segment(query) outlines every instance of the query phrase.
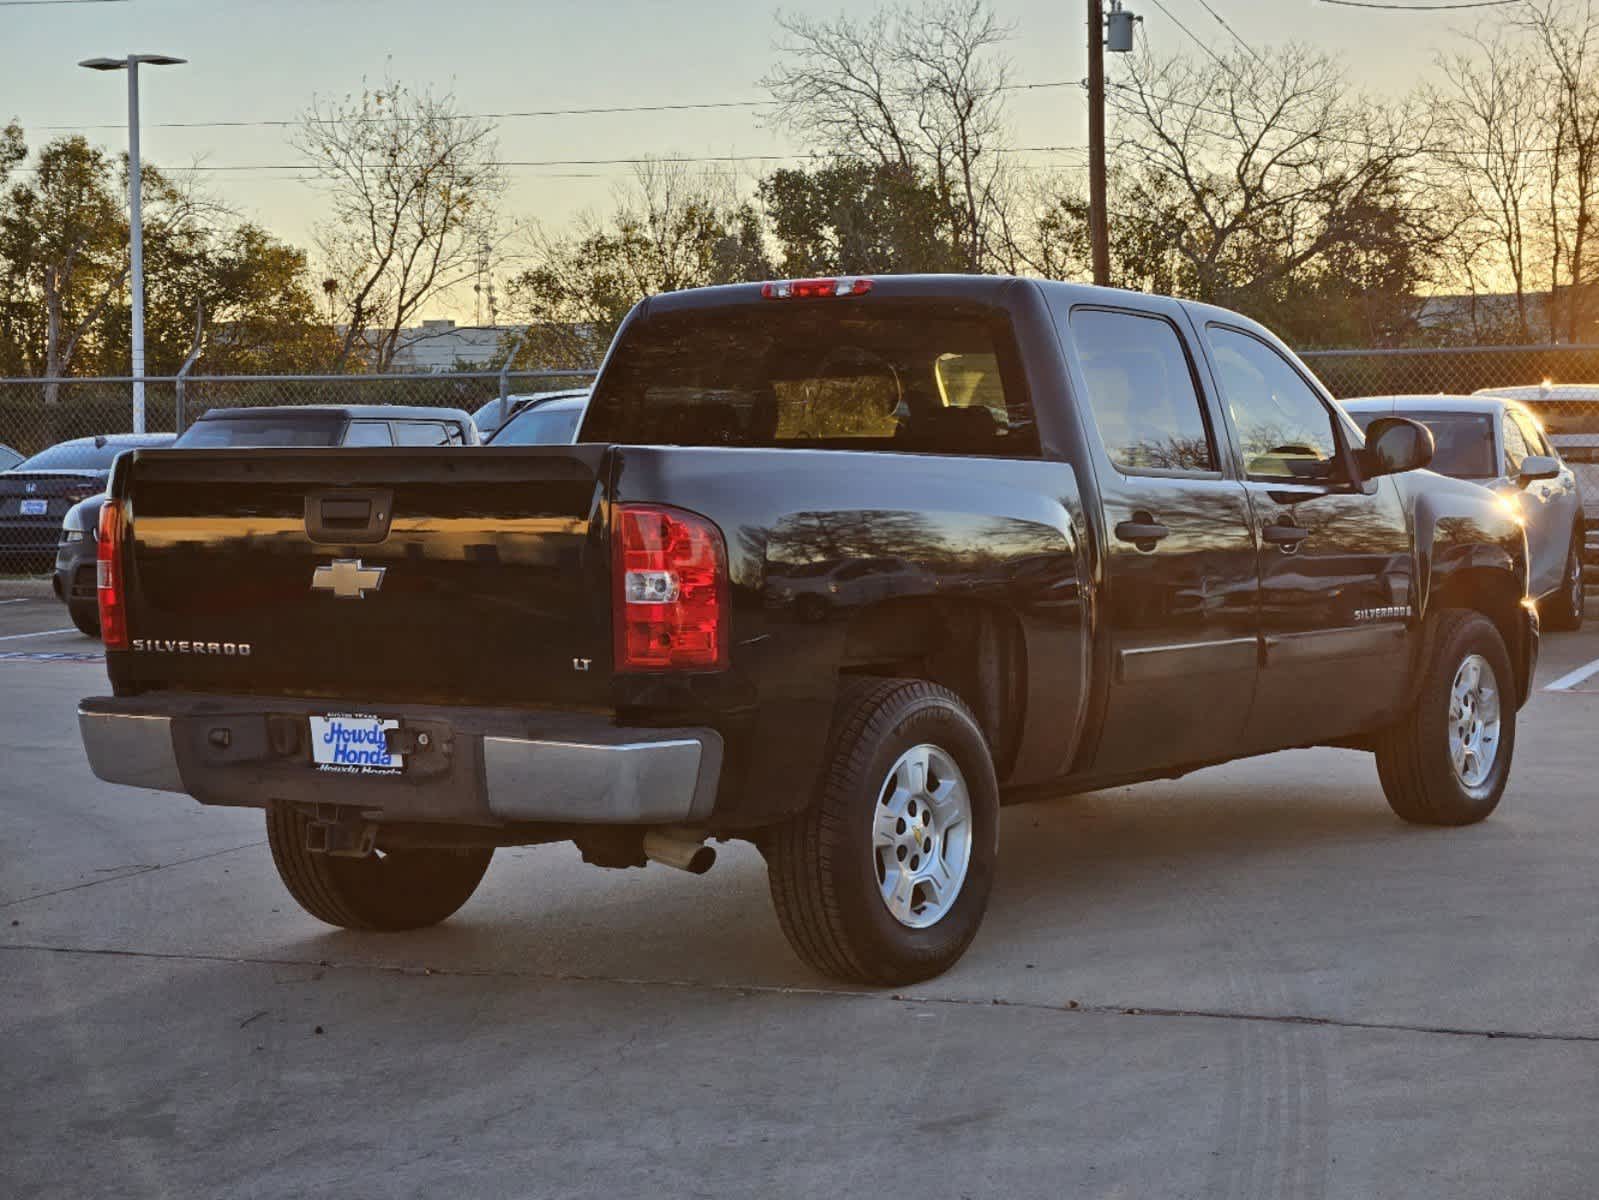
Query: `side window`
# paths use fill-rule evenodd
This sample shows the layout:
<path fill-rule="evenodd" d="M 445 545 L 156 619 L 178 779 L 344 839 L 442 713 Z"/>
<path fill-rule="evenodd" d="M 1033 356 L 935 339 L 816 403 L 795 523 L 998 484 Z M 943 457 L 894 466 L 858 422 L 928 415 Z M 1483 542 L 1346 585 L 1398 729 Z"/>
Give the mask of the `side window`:
<path fill-rule="evenodd" d="M 1559 456 L 1549 442 L 1547 437 L 1534 418 L 1528 412 L 1513 408 L 1507 410 L 1511 420 L 1520 430 L 1529 453 L 1554 457 Z"/>
<path fill-rule="evenodd" d="M 1338 445 L 1329 408 L 1291 365 L 1277 351 L 1256 337 L 1213 324 L 1207 331 L 1223 397 L 1240 438 L 1247 475 L 1255 478 L 1290 481 L 1316 481 L 1334 478 L 1337 470 Z"/>
<path fill-rule="evenodd" d="M 1101 440 L 1113 464 L 1124 470 L 1217 471 L 1217 462 L 1186 353 L 1176 330 L 1163 318 L 1116 311 L 1077 308 L 1070 316 L 1071 334 L 1087 385 L 1088 399 Z"/>
<path fill-rule="evenodd" d="M 393 444 L 387 422 L 358 420 L 351 422 L 347 430 L 342 444 L 346 446 L 388 446 Z"/>
<path fill-rule="evenodd" d="M 437 446 L 449 444 L 448 428 L 441 422 L 417 421 L 396 422 L 394 429 L 397 443 L 403 446 Z"/>
<path fill-rule="evenodd" d="M 1524 437 L 1523 432 L 1514 418 L 1513 410 L 1507 410 L 1505 419 L 1502 423 L 1502 431 L 1504 442 L 1506 475 L 1514 477 L 1519 473 L 1524 459 L 1531 454 L 1537 453 Z"/>

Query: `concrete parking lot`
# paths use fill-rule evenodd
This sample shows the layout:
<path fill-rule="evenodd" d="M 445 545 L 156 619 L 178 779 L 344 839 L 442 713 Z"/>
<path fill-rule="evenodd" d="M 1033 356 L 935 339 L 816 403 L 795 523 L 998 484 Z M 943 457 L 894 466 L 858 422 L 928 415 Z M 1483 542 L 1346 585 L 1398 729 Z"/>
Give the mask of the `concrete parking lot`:
<path fill-rule="evenodd" d="M 1599 655 L 1599 631 L 1547 638 L 1535 698 L 1523 713 L 1512 784 L 1496 817 L 1464 830 L 1409 829 L 1388 813 L 1369 756 L 1333 750 L 1290 752 L 1149 785 L 1006 810 L 998 886 L 983 933 L 956 971 L 903 993 L 844 990 L 800 967 L 779 935 L 758 854 L 729 845 L 711 875 L 589 869 L 565 846 L 500 852 L 478 896 L 445 926 L 412 935 L 353 935 L 322 927 L 295 908 L 274 877 L 259 813 L 203 809 L 184 797 L 114 788 L 92 778 L 76 742 L 74 703 L 104 686 L 97 650 L 34 583 L 0 583 L 0 1196 L 642 1196 L 1195 1197 L 1591 1197 L 1599 1192 L 1599 806 L 1596 802 L 1599 674 L 1562 691 L 1541 690 Z"/>

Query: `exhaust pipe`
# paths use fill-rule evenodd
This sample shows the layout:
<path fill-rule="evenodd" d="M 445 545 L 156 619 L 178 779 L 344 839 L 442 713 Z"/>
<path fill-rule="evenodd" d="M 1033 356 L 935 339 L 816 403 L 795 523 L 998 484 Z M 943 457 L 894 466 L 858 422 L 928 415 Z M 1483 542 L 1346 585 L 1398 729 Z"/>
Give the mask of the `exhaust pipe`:
<path fill-rule="evenodd" d="M 648 859 L 697 875 L 702 875 L 710 869 L 716 859 L 716 851 L 701 838 L 681 829 L 648 830 L 643 837 L 643 852 Z"/>

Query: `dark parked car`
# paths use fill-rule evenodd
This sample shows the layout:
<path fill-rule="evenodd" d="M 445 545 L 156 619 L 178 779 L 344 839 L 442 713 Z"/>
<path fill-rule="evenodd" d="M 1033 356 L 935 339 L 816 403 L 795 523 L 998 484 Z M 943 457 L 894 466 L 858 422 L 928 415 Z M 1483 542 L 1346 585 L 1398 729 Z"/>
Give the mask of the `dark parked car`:
<path fill-rule="evenodd" d="M 8 445 L 0 443 L 0 473 L 10 470 L 23 460 L 25 456 L 20 452 Z"/>
<path fill-rule="evenodd" d="M 85 497 L 103 491 L 116 455 L 131 448 L 164 446 L 173 442 L 173 434 L 118 434 L 74 439 L 55 444 L 0 474 L 0 573 L 38 573 L 48 569 L 58 541 L 63 518 L 69 508 Z"/>
<path fill-rule="evenodd" d="M 1341 402 L 1362 429 L 1384 416 L 1401 415 L 1422 422 L 1436 439 L 1431 470 L 1484 485 L 1498 493 L 1525 522 L 1529 552 L 1530 592 L 1539 599 L 1545 627 L 1554 630 L 1580 629 L 1584 614 L 1583 554 L 1584 550 L 1583 506 L 1575 472 L 1564 462 L 1533 413 L 1522 402 L 1480 395 L 1475 396 L 1419 395 L 1364 397 Z"/>
<path fill-rule="evenodd" d="M 81 701 L 80 726 L 90 765 L 103 780 L 189 793 L 205 804 L 261 807 L 279 876 L 302 908 L 334 926 L 413 929 L 446 919 L 474 893 L 496 847 L 572 840 L 592 864 L 706 869 L 718 837 L 751 839 L 766 857 L 777 918 L 797 952 L 820 972 L 885 985 L 928 977 L 955 963 L 977 933 L 999 865 L 999 803 L 1157 778 L 1288 747 L 1332 745 L 1372 751 L 1389 805 L 1406 821 L 1451 826 L 1483 820 L 1500 802 L 1539 647 L 1523 527 L 1487 489 L 1429 472 L 1431 433 L 1401 416 L 1358 428 L 1279 340 L 1234 312 L 1148 295 L 1032 280 L 953 276 L 802 281 L 709 288 L 646 299 L 622 324 L 574 445 L 361 453 L 140 452 L 118 463 L 108 504 L 100 591 L 111 693 Z M 770 576 L 845 559 L 906 564 L 810 620 L 765 602 Z"/>
<path fill-rule="evenodd" d="M 476 427 L 464 411 L 417 406 L 285 406 L 208 410 L 172 444 L 181 449 L 294 448 L 348 446 L 384 446 L 477 445 L 480 440 Z M 75 626 L 88 636 L 99 636 L 99 618 L 95 576 L 96 539 L 104 495 L 97 487 L 94 494 L 78 502 L 61 518 L 52 585 L 56 595 L 64 603 Z"/>
<path fill-rule="evenodd" d="M 587 389 L 566 389 L 546 392 L 508 396 L 503 404 L 498 397 L 482 405 L 473 414 L 473 419 L 484 439 L 489 439 L 503 423 L 508 422 L 511 417 L 530 408 L 537 408 L 562 402 L 577 401 L 576 407 L 580 412 L 589 393 Z M 571 405 L 567 405 L 566 411 L 571 411 Z"/>

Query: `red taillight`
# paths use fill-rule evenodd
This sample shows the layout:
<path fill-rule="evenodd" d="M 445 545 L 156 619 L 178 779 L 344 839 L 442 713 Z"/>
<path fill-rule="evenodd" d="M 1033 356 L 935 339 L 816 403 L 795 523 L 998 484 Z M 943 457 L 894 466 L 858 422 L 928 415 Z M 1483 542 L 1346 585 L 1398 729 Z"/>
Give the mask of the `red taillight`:
<path fill-rule="evenodd" d="M 728 586 L 726 553 L 722 534 L 712 522 L 695 514 L 660 506 L 618 505 L 613 514 L 615 613 L 615 664 L 617 671 L 646 671 L 672 669 L 719 669 L 728 665 Z"/>
<path fill-rule="evenodd" d="M 762 285 L 762 297 L 769 299 L 840 297 L 864 294 L 872 290 L 873 280 L 866 278 L 817 278 L 769 282 Z"/>
<path fill-rule="evenodd" d="M 128 649 L 129 643 L 126 615 L 122 554 L 122 541 L 126 523 L 124 510 L 120 501 L 108 500 L 101 509 L 98 530 L 97 561 L 97 592 L 102 642 L 107 649 Z"/>

